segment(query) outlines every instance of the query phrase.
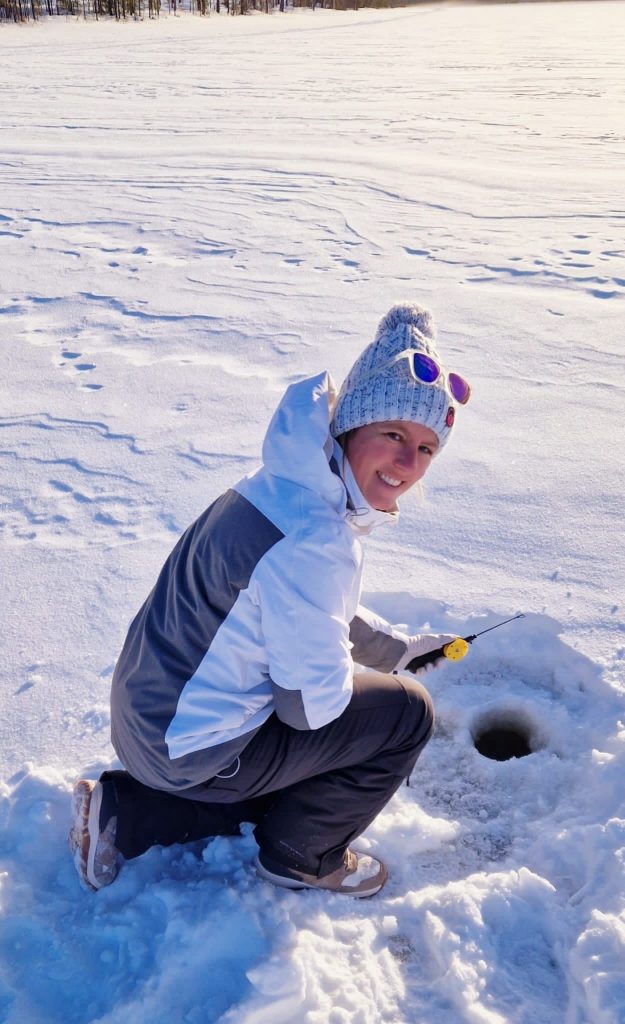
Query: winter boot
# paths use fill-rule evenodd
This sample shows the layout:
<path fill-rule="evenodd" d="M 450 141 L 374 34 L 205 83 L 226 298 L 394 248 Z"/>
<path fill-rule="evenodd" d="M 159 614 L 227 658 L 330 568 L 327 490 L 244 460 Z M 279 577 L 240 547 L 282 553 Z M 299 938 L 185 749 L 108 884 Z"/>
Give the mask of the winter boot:
<path fill-rule="evenodd" d="M 333 872 L 320 878 L 312 875 L 297 871 L 275 861 L 261 853 L 257 856 L 256 864 L 257 872 L 261 878 L 279 886 L 292 889 L 313 888 L 358 898 L 368 897 L 377 894 L 388 878 L 387 869 L 383 863 L 370 855 L 349 849 L 345 851 L 343 864 Z"/>
<path fill-rule="evenodd" d="M 92 890 L 97 890 L 113 882 L 118 872 L 117 860 L 119 855 L 115 845 L 117 818 L 106 813 L 107 807 L 102 804 L 115 806 L 114 793 L 106 792 L 113 789 L 111 782 L 95 782 L 81 779 L 73 787 L 72 822 L 68 839 L 70 848 L 79 877 L 85 886 Z"/>

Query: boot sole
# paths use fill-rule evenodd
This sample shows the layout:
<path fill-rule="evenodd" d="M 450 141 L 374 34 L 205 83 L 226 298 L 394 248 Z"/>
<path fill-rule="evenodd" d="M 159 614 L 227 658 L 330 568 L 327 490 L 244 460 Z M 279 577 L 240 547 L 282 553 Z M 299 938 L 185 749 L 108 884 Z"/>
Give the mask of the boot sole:
<path fill-rule="evenodd" d="M 69 845 L 79 877 L 85 886 L 92 891 L 96 891 L 102 887 L 102 883 L 98 882 L 94 872 L 94 857 L 99 835 L 99 820 L 102 797 L 102 786 L 98 783 L 93 784 L 84 780 L 75 783 L 73 794 L 73 815 L 69 838 Z"/>

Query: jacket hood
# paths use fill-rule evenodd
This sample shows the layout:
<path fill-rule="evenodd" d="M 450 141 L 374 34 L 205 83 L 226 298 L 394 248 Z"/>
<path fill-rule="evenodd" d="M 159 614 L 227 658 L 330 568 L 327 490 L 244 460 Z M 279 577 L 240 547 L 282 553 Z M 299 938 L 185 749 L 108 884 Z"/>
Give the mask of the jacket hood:
<path fill-rule="evenodd" d="M 270 422 L 263 445 L 262 456 L 264 467 L 270 473 L 314 492 L 339 512 L 346 508 L 346 493 L 342 481 L 330 468 L 329 459 L 333 449 L 333 440 L 330 435 L 330 422 L 336 398 L 336 387 L 329 373 L 325 371 L 317 375 L 297 382 L 288 387 Z"/>
<path fill-rule="evenodd" d="M 337 393 L 330 373 L 323 372 L 290 385 L 269 424 L 262 451 L 264 467 L 272 475 L 289 481 L 314 493 L 344 516 L 356 534 L 364 535 L 383 523 L 395 523 L 399 511 L 385 512 L 374 509 L 367 503 L 360 491 L 344 453 L 329 431 Z M 332 456 L 339 473 L 334 471 L 329 464 Z"/>

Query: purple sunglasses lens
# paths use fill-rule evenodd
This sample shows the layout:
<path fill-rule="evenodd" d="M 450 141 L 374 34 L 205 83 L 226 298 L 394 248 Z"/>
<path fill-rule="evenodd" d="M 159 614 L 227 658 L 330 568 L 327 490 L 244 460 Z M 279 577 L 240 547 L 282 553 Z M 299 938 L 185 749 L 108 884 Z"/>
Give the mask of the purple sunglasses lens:
<path fill-rule="evenodd" d="M 471 394 L 471 388 L 467 381 L 455 373 L 451 372 L 448 376 L 449 387 L 452 395 L 457 402 L 463 405 L 468 402 Z"/>
<path fill-rule="evenodd" d="M 415 353 L 412 358 L 412 364 L 415 377 L 419 380 L 425 383 L 433 383 L 438 379 L 440 372 L 440 367 L 433 359 L 426 355 L 419 353 Z"/>

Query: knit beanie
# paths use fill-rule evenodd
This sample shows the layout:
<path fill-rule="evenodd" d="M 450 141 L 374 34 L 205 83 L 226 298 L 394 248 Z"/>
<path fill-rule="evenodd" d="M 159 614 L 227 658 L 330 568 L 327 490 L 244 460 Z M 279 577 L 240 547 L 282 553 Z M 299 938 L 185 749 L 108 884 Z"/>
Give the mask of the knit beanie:
<path fill-rule="evenodd" d="M 380 322 L 374 341 L 368 345 L 350 369 L 339 393 L 330 428 L 332 435 L 336 437 L 360 426 L 388 420 L 407 420 L 429 427 L 436 434 L 441 449 L 449 439 L 455 415 L 454 400 L 446 389 L 443 376 L 433 384 L 421 384 L 412 377 L 407 360 L 400 360 L 375 375 L 374 370 L 402 351 L 410 349 L 426 354 L 441 363 L 435 344 L 435 328 L 431 312 L 416 305 L 402 304 L 393 307 Z"/>

